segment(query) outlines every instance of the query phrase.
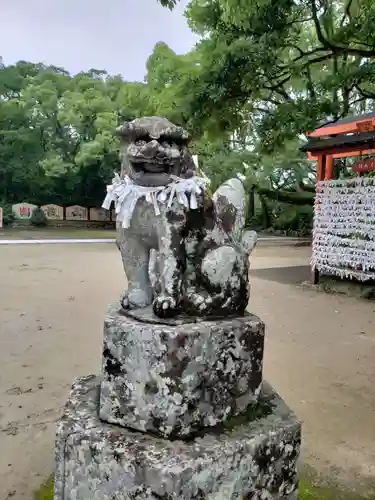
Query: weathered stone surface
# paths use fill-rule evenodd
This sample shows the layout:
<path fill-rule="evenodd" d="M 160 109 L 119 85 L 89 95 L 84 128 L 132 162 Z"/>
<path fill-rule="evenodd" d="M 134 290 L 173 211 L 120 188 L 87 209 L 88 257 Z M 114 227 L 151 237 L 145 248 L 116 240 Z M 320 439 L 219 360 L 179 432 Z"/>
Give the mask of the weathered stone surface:
<path fill-rule="evenodd" d="M 261 407 L 269 410 L 269 414 L 252 421 L 245 421 L 231 430 L 216 431 L 186 442 L 165 440 L 101 422 L 98 417 L 99 378 L 93 376 L 76 380 L 63 416 L 58 426 L 56 448 L 55 500 L 158 500 L 240 500 L 298 500 L 296 465 L 300 448 L 300 425 L 295 416 L 272 389 L 265 383 L 261 398 Z"/>
<path fill-rule="evenodd" d="M 142 431 L 151 431 L 165 437 L 185 436 L 204 427 L 214 426 L 231 416 L 240 414 L 250 405 L 256 403 L 262 380 L 262 367 L 265 325 L 254 315 L 194 323 L 167 324 L 145 323 L 123 315 L 113 306 L 109 311 L 105 320 L 104 333 L 103 367 L 104 379 L 101 386 L 100 407 L 100 417 L 105 421 Z"/>

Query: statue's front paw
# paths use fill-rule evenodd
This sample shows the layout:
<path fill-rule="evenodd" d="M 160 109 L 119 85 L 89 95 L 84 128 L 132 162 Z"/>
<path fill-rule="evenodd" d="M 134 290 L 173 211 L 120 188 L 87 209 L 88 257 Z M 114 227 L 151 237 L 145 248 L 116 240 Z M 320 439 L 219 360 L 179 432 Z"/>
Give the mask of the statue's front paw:
<path fill-rule="evenodd" d="M 213 298 L 208 294 L 203 294 L 196 292 L 194 292 L 188 295 L 188 301 L 190 305 L 190 308 L 198 314 L 203 314 L 201 315 L 209 314 L 212 308 L 213 302 Z"/>
<path fill-rule="evenodd" d="M 161 318 L 171 317 L 177 314 L 179 310 L 179 305 L 177 301 L 174 297 L 168 296 L 170 295 L 161 294 L 154 300 L 153 305 L 153 311 L 155 315 Z"/>
<path fill-rule="evenodd" d="M 126 292 L 121 296 L 120 301 L 121 305 L 123 309 L 127 310 L 131 308 L 127 292 Z"/>
<path fill-rule="evenodd" d="M 137 289 L 129 291 L 127 290 L 121 295 L 120 301 L 122 308 L 126 310 L 132 309 L 143 308 L 149 306 L 152 302 L 152 293 L 151 289 L 142 290 L 140 289 Z"/>

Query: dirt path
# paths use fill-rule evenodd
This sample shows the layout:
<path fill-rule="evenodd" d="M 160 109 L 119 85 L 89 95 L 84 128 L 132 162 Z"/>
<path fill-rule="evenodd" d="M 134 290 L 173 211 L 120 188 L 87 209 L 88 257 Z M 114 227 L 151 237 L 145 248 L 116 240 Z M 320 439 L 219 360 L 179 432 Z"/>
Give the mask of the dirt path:
<path fill-rule="evenodd" d="M 32 492 L 53 470 L 53 447 L 55 424 L 74 377 L 99 371 L 101 358 L 102 320 L 107 304 L 117 298 L 125 283 L 117 250 L 113 245 L 94 245 L 0 246 L 0 308 L 1 312 L 0 333 L 0 500 L 31 498 Z M 375 362 L 375 304 L 343 297 L 331 296 L 297 288 L 296 283 L 306 278 L 309 248 L 259 247 L 253 260 L 253 287 L 250 309 L 265 321 L 268 329 L 265 362 L 265 376 L 277 389 L 304 422 L 304 455 L 306 462 L 325 475 L 338 474 L 338 479 L 354 485 L 375 481 Z"/>

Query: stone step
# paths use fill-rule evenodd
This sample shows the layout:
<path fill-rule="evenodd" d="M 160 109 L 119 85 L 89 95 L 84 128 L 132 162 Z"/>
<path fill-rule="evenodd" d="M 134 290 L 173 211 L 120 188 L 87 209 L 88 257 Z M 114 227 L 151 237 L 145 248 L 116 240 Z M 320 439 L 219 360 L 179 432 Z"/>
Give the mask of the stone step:
<path fill-rule="evenodd" d="M 268 384 L 264 384 L 259 403 L 264 412 L 255 419 L 250 416 L 228 430 L 206 432 L 204 436 L 186 441 L 170 441 L 102 422 L 98 417 L 100 382 L 100 377 L 91 376 L 77 380 L 74 384 L 63 416 L 58 425 L 56 448 L 55 500 L 131 500 L 239 500 L 298 500 L 297 463 L 300 449 L 301 427 L 295 415 Z"/>
<path fill-rule="evenodd" d="M 162 321 L 143 309 L 132 314 L 140 314 L 141 320 L 121 314 L 117 306 L 112 306 L 108 313 L 104 325 L 103 378 L 100 394 L 100 418 L 105 421 L 145 432 L 151 432 L 168 438 L 185 437 L 203 428 L 215 426 L 231 417 L 241 414 L 251 405 L 257 402 L 262 380 L 263 356 L 265 325 L 259 318 L 249 313 L 241 317 L 192 321 L 187 318 Z"/>

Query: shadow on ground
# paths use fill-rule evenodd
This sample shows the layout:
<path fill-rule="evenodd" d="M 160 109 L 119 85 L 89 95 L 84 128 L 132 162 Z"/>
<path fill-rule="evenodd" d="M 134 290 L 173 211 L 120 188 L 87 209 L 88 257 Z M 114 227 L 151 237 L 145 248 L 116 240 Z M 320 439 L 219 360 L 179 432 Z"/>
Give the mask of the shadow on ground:
<path fill-rule="evenodd" d="M 251 276 L 268 281 L 273 281 L 282 284 L 286 284 L 297 285 L 302 283 L 302 282 L 310 279 L 310 273 L 311 271 L 309 266 L 290 266 L 286 267 L 278 267 L 259 269 L 251 269 Z"/>

